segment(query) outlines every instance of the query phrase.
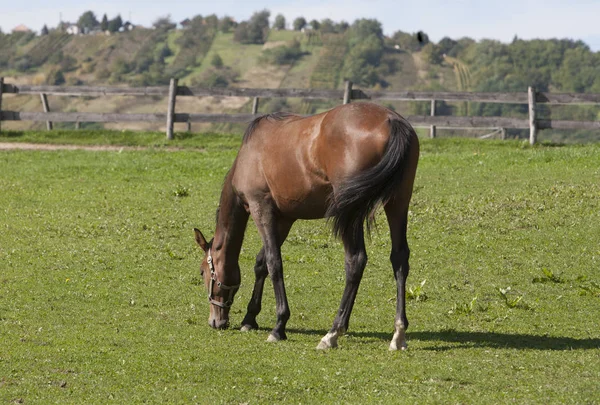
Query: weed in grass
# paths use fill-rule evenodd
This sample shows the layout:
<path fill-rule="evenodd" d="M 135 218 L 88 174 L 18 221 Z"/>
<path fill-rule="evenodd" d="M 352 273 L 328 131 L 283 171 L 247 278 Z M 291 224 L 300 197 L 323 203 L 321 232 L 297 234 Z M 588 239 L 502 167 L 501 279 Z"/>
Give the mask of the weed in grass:
<path fill-rule="evenodd" d="M 187 197 L 191 194 L 190 193 L 189 189 L 179 184 L 173 192 L 173 195 L 176 197 Z"/>
<path fill-rule="evenodd" d="M 593 296 L 600 297 L 600 285 L 593 281 L 591 281 L 586 284 L 582 284 L 578 287 L 580 288 L 579 294 L 580 296 L 589 295 Z"/>
<path fill-rule="evenodd" d="M 428 300 L 428 296 L 427 294 L 424 290 L 423 288 L 427 280 L 423 280 L 420 284 L 414 287 L 412 286 L 408 287 L 407 291 L 406 292 L 406 299 L 409 300 L 413 300 L 417 302 L 424 301 Z"/>
<path fill-rule="evenodd" d="M 531 306 L 523 301 L 524 295 L 516 293 L 512 290 L 510 286 L 505 288 L 497 288 L 506 306 L 511 309 L 516 308 L 531 310 L 532 308 Z"/>
<path fill-rule="evenodd" d="M 452 308 L 448 313 L 450 314 L 465 315 L 469 315 L 473 313 L 476 307 L 475 305 L 478 299 L 478 296 L 474 296 L 469 303 L 454 304 Z"/>
<path fill-rule="evenodd" d="M 174 260 L 183 260 L 186 258 L 179 254 L 178 254 L 171 249 L 172 248 L 167 247 L 166 250 L 167 253 L 170 258 Z"/>
<path fill-rule="evenodd" d="M 533 283 L 546 283 L 550 282 L 555 283 L 563 283 L 566 281 L 558 275 L 556 275 L 550 270 L 546 268 L 542 268 L 543 275 L 541 276 L 534 277 L 532 280 Z"/>

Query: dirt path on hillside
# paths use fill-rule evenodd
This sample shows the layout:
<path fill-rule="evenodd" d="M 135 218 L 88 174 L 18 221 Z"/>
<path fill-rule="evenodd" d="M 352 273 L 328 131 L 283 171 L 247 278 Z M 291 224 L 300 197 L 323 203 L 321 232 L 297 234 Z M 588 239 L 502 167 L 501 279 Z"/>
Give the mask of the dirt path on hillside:
<path fill-rule="evenodd" d="M 53 144 L 31 143 L 20 143 L 0 142 L 0 151 L 7 150 L 37 150 L 48 151 L 71 150 L 98 151 L 115 151 L 113 152 L 129 151 L 148 150 L 153 148 L 148 147 L 132 146 L 99 145 L 71 145 Z M 204 151 L 204 149 L 188 149 L 173 147 L 162 147 L 156 149 L 163 151 L 180 151 L 185 150 L 200 151 Z"/>

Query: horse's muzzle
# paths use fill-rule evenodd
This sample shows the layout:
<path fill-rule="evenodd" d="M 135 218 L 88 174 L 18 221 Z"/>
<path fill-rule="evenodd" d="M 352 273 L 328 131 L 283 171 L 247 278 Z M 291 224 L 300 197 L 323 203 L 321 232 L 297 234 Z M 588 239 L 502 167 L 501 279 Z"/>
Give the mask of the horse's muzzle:
<path fill-rule="evenodd" d="M 211 327 L 215 329 L 227 329 L 229 326 L 229 321 L 228 319 L 220 320 L 213 319 L 209 319 L 209 321 L 208 322 Z"/>

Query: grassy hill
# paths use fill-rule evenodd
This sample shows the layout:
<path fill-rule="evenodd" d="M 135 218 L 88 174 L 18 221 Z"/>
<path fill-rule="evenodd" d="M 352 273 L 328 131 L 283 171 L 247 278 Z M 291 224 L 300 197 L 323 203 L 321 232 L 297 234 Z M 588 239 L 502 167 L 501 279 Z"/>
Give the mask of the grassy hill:
<path fill-rule="evenodd" d="M 139 29 L 111 35 L 72 36 L 56 32 L 38 37 L 32 34 L 0 34 L 0 73 L 7 83 L 134 86 L 166 85 L 171 77 L 177 77 L 182 85 L 207 87 L 214 86 L 280 88 L 342 88 L 344 79 L 349 78 L 361 89 L 464 91 L 524 91 L 530 84 L 541 90 L 569 92 L 600 91 L 600 53 L 593 53 L 581 41 L 565 40 L 529 41 L 515 40 L 510 45 L 492 41 L 477 42 L 467 38 L 456 41 L 446 38 L 437 43 L 417 43 L 414 36 L 400 32 L 389 38 L 373 35 L 378 29 L 372 20 L 359 20 L 346 30 L 329 33 L 311 31 L 271 30 L 261 44 L 243 43 L 235 39 L 233 32 L 223 32 L 215 26 L 196 20 L 186 29 Z M 83 98 L 49 97 L 52 111 L 139 112 L 165 111 L 166 100 L 159 98 Z M 199 113 L 249 111 L 251 100 L 246 98 L 234 99 L 197 98 L 178 100 L 178 111 Z M 514 116 L 524 113 L 520 106 L 478 103 L 440 103 L 438 114 Z M 317 112 L 332 106 L 335 102 L 294 99 L 286 100 L 261 100 L 260 112 L 284 110 L 305 114 Z M 557 119 L 597 120 L 600 116 L 600 106 L 574 107 L 542 106 L 539 116 Z M 4 110 L 41 111 L 39 97 L 7 96 L 3 100 Z M 428 114 L 429 103 L 394 102 L 385 104 L 405 114 Z M 112 129 L 163 130 L 161 125 L 142 123 L 116 123 L 103 126 Z M 2 125 L 8 129 L 41 129 L 44 123 L 8 122 Z M 225 129 L 230 127 L 198 124 L 192 130 Z M 552 139 L 563 139 L 565 135 L 552 133 Z M 588 133 L 577 133 L 578 138 L 590 137 Z"/>

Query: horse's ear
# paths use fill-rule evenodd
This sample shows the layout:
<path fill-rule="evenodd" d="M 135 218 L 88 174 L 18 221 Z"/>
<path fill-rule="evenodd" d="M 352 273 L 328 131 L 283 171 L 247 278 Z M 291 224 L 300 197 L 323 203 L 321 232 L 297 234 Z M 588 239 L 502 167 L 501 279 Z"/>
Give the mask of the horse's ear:
<path fill-rule="evenodd" d="M 202 248 L 204 252 L 208 252 L 209 245 L 208 243 L 202 234 L 201 231 L 196 228 L 194 228 L 195 240 L 198 245 Z"/>

